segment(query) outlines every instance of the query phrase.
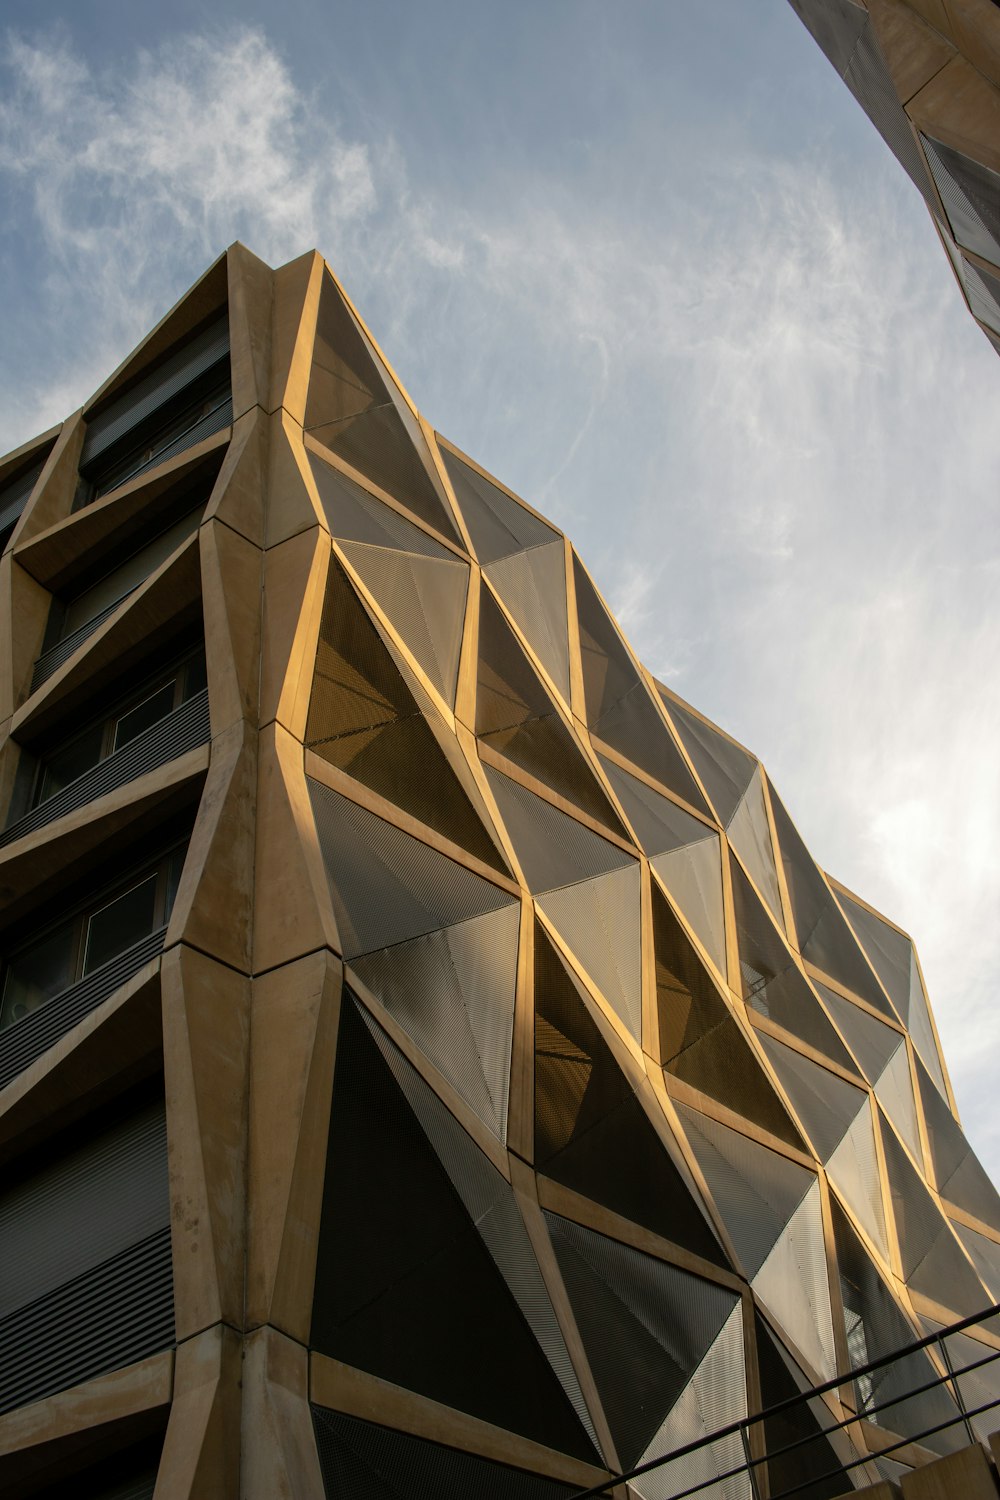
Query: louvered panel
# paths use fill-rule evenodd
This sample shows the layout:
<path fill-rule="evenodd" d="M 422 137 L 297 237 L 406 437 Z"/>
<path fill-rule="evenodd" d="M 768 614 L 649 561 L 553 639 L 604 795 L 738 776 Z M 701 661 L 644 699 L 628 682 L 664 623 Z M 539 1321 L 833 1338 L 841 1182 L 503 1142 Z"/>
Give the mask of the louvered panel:
<path fill-rule="evenodd" d="M 141 422 L 153 416 L 155 412 L 214 366 L 228 360 L 230 346 L 228 316 L 222 317 L 89 422 L 81 462 L 85 467 L 105 453 Z"/>
<path fill-rule="evenodd" d="M 9 827 L 0 834 L 0 847 L 6 845 L 162 765 L 207 742 L 210 737 L 210 715 L 207 689 L 203 691 L 124 747 L 62 789 Z"/>
<path fill-rule="evenodd" d="M 33 1402 L 55 1391 L 67 1388 L 170 1347 L 175 1339 L 170 1230 L 168 1226 L 0 1321 L 0 1412 Z"/>
<path fill-rule="evenodd" d="M 0 488 L 0 534 L 12 530 L 23 511 L 45 464 L 39 462 L 14 480 Z"/>
<path fill-rule="evenodd" d="M 29 691 L 33 694 L 120 605 L 134 590 L 138 585 L 134 585 L 93 617 L 41 655 L 36 662 Z"/>
<path fill-rule="evenodd" d="M 116 475 L 106 482 L 97 484 L 85 503 L 90 504 L 189 448 L 229 426 L 232 421 L 232 395 L 227 395 L 220 403 L 144 461 L 124 474 Z"/>
<path fill-rule="evenodd" d="M 4 1087 L 20 1072 L 50 1047 L 80 1020 L 161 952 L 166 932 L 165 926 L 145 938 L 0 1034 L 0 1088 Z"/>

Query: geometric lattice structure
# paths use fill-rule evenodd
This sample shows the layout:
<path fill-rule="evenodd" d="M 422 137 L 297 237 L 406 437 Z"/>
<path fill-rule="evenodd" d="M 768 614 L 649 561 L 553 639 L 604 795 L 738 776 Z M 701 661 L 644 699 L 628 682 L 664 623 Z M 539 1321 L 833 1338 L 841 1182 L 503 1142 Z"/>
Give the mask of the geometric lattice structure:
<path fill-rule="evenodd" d="M 791 4 L 889 146 L 925 200 L 972 315 L 1000 353 L 1000 10 L 994 0 L 789 0 Z"/>
<path fill-rule="evenodd" d="M 826 1416 L 863 1412 L 873 1388 L 849 1372 L 1000 1295 L 1000 1201 L 962 1136 L 913 946 L 905 934 L 817 867 L 758 760 L 643 669 L 565 536 L 423 422 L 332 273 L 313 253 L 274 272 L 236 245 L 209 271 L 84 408 L 0 466 L 10 531 L 0 570 L 3 615 L 0 888 L 0 1152 L 0 1474 L 10 1495 L 75 1490 L 97 1496 L 441 1496 L 557 1500 L 838 1374 L 848 1378 Z M 871 1454 L 855 1481 L 876 1480 L 887 1428 L 861 1419 L 825 1465 Z M 638 1479 L 630 1493 L 655 1500 L 735 1460 L 713 1448 L 687 1469 Z M 954 1414 L 945 1388 L 896 1408 L 902 1437 Z M 933 1356 L 914 1355 L 907 1390 L 933 1377 Z"/>

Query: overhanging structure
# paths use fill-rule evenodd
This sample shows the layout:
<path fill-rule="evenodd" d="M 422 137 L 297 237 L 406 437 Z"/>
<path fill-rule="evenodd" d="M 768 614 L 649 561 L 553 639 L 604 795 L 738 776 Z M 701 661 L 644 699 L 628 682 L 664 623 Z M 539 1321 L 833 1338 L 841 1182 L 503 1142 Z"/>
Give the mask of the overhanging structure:
<path fill-rule="evenodd" d="M 109 1497 L 435 1497 L 557 1500 L 842 1372 L 846 1383 L 800 1424 L 861 1413 L 826 1464 L 872 1455 L 859 1484 L 921 1459 L 917 1449 L 876 1460 L 893 1433 L 862 1416 L 867 1403 L 929 1383 L 942 1368 L 924 1352 L 877 1380 L 850 1381 L 850 1371 L 1000 1298 L 1000 1200 L 962 1135 L 911 939 L 817 867 L 757 759 L 644 671 L 566 538 L 421 419 L 336 279 L 316 254 L 274 271 L 236 245 L 195 286 L 79 414 L 2 462 L 0 491 L 9 537 L 2 563 L 0 942 L 4 966 L 0 1021 L 0 1481 L 10 1495 L 74 1491 Z M 654 1500 L 738 1461 L 731 1441 L 632 1489 Z M 895 1407 L 893 1429 L 906 1438 L 958 1414 L 945 1386 Z"/>

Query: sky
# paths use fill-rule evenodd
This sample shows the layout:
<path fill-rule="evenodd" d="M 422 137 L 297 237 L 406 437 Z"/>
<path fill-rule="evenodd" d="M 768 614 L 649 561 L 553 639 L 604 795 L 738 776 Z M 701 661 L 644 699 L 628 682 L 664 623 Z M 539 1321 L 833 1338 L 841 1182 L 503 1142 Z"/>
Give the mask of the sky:
<path fill-rule="evenodd" d="M 759 755 L 818 862 L 915 937 L 966 1131 L 1000 1181 L 1000 1117 L 993 1106 L 1000 1051 L 1000 758 L 1000 524 L 997 504 L 1000 362 L 967 313 L 920 197 L 784 0 L 515 0 L 470 6 L 466 0 L 238 0 L 156 6 L 128 0 L 0 0 L 0 274 L 5 308 L 0 381 L 0 453 L 73 411 L 226 245 L 238 238 L 274 266 L 314 246 L 330 261 L 427 419 L 569 533 L 641 657 L 654 672 Z"/>

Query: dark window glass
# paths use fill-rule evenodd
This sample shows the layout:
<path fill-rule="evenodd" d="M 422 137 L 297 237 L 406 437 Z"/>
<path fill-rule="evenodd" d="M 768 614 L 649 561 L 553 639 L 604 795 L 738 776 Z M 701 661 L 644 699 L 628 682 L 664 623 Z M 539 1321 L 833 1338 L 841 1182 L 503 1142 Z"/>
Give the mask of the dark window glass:
<path fill-rule="evenodd" d="M 159 859 L 155 865 L 140 870 L 124 884 L 107 889 L 71 916 L 13 954 L 7 962 L 0 1011 L 0 1029 L 12 1025 L 168 923 L 188 846 L 181 844 Z"/>
<path fill-rule="evenodd" d="M 83 973 L 89 973 L 115 957 L 154 929 L 157 903 L 158 875 L 154 873 L 96 911 L 88 918 Z"/>
<path fill-rule="evenodd" d="M 11 963 L 7 973 L 0 1016 L 0 1026 L 6 1026 L 18 1021 L 69 986 L 75 976 L 78 946 L 78 923 L 70 921 L 49 932 L 43 939 L 23 950 Z"/>
<path fill-rule="evenodd" d="M 117 721 L 114 734 L 113 749 L 118 750 L 163 718 L 173 710 L 177 683 L 175 679 L 171 679 L 124 713 Z"/>
<path fill-rule="evenodd" d="M 48 758 L 42 770 L 36 802 L 44 802 L 89 770 L 102 759 L 105 736 L 104 724 L 98 724 L 91 727 Z"/>

